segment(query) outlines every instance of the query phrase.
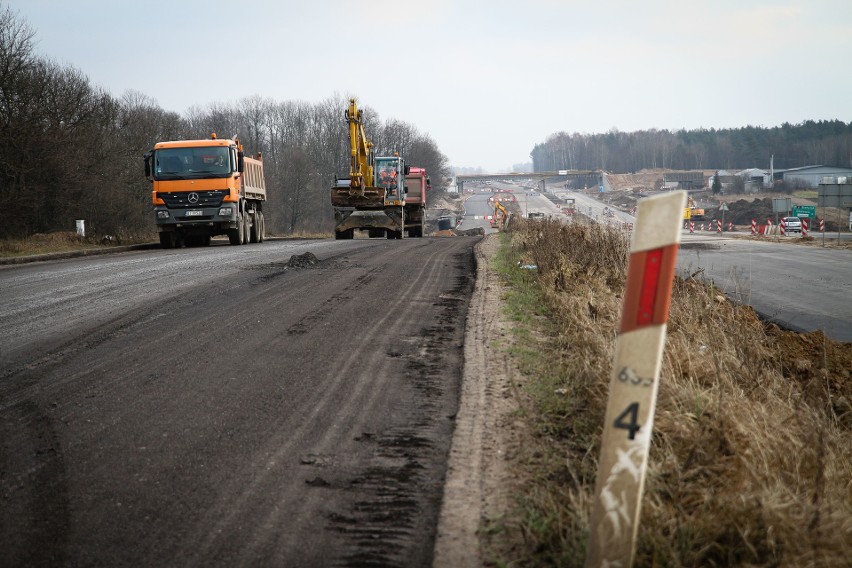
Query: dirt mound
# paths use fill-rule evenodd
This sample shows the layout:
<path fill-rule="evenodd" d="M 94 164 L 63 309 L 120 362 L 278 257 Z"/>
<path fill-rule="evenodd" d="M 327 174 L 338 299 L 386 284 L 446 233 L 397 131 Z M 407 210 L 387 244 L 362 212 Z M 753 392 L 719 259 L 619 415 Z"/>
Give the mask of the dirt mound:
<path fill-rule="evenodd" d="M 772 219 L 775 223 L 775 214 L 772 210 L 772 202 L 770 198 L 750 200 L 740 199 L 736 201 L 728 203 L 729 210 L 726 213 L 725 217 L 726 221 L 732 222 L 737 225 L 750 225 L 753 218 L 756 219 L 758 224 L 765 224 L 767 219 Z"/>
<path fill-rule="evenodd" d="M 473 229 L 461 230 L 456 230 L 458 229 L 453 230 L 456 236 L 480 236 L 485 234 L 485 230 L 481 227 L 471 228 Z"/>
<path fill-rule="evenodd" d="M 632 189 L 636 191 L 645 190 L 653 190 L 659 187 L 662 183 L 664 172 L 669 170 L 658 169 L 646 170 L 628 174 L 606 174 L 607 181 L 613 191 L 623 191 L 628 189 Z"/>
<path fill-rule="evenodd" d="M 840 422 L 847 427 L 852 427 L 852 348 L 852 343 L 843 343 L 827 339 L 822 331 L 803 333 L 785 331 L 771 324 L 767 328 L 767 336 L 772 339 L 779 348 L 781 366 L 785 377 L 799 384 L 805 397 L 812 403 L 819 403 L 832 407 Z"/>
<path fill-rule="evenodd" d="M 436 237 L 446 237 L 469 236 L 480 236 L 485 234 L 483 227 L 476 227 L 476 228 L 464 230 L 454 229 L 448 229 L 440 230 L 430 233 L 429 236 Z"/>
<path fill-rule="evenodd" d="M 613 191 L 622 191 L 631 189 L 637 192 L 654 190 L 658 189 L 662 186 L 665 173 L 679 171 L 681 171 L 661 168 L 644 169 L 637 172 L 629 173 L 621 173 L 617 174 L 611 173 L 606 174 L 607 183 L 609 184 Z M 712 170 L 703 170 L 705 180 L 716 172 Z"/>
<path fill-rule="evenodd" d="M 319 260 L 312 252 L 307 252 L 301 255 L 292 255 L 287 264 L 287 268 L 307 268 L 317 264 Z"/>
<path fill-rule="evenodd" d="M 437 210 L 460 211 L 463 207 L 461 198 L 449 198 L 442 196 L 428 202 L 427 208 L 431 210 Z"/>

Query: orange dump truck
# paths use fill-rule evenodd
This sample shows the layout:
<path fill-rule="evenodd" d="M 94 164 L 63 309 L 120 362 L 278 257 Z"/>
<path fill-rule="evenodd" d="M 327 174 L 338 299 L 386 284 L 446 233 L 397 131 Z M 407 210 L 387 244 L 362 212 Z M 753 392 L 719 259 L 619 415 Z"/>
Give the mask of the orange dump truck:
<path fill-rule="evenodd" d="M 207 246 L 212 236 L 227 235 L 232 245 L 263 242 L 265 225 L 263 211 L 266 195 L 262 158 L 259 153 L 256 158 L 246 157 L 238 139 L 218 139 L 214 133 L 210 139 L 159 142 L 144 157 L 145 177 L 153 183 L 152 195 L 155 220 L 162 248 L 173 248 L 184 244 Z"/>

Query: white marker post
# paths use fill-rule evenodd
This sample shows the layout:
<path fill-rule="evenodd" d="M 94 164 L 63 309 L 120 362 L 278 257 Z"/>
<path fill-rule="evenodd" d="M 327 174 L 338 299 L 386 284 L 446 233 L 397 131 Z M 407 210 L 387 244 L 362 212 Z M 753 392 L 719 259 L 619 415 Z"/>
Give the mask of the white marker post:
<path fill-rule="evenodd" d="M 586 568 L 609 567 L 627 568 L 632 565 L 655 408 L 674 274 L 681 231 L 681 216 L 686 203 L 686 192 L 678 191 L 639 201 L 636 225 L 631 244 L 620 332 L 616 343 L 595 493 L 586 559 Z"/>

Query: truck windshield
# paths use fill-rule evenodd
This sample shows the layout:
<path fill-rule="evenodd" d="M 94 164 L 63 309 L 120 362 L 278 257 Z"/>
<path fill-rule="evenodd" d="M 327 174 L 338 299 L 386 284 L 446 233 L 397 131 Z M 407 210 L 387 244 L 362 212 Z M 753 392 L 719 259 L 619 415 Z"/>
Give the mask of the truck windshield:
<path fill-rule="evenodd" d="M 181 179 L 211 177 L 227 177 L 232 171 L 232 166 L 230 162 L 228 148 L 223 146 L 216 147 L 174 148 L 158 149 L 154 155 L 154 174 L 157 179 Z"/>

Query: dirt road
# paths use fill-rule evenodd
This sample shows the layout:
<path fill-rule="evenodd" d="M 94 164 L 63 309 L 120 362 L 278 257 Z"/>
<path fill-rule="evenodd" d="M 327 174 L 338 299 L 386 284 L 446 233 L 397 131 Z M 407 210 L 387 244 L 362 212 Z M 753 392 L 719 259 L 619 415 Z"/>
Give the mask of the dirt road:
<path fill-rule="evenodd" d="M 5 565 L 136 565 L 297 565 L 302 566 L 431 565 L 447 459 L 461 383 L 465 317 L 474 282 L 474 238 L 428 239 L 278 242 L 246 246 L 140 252 L 0 268 L 0 557 Z"/>

